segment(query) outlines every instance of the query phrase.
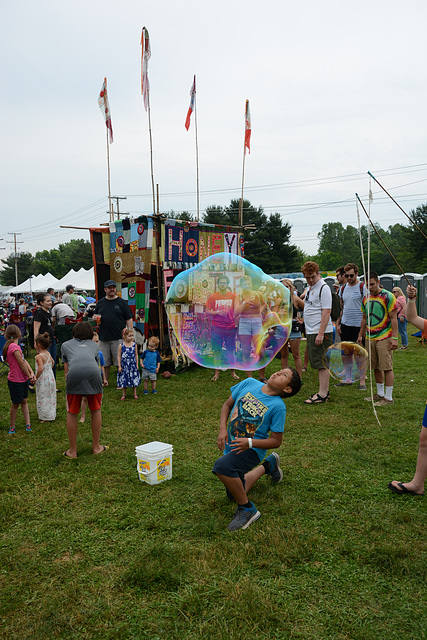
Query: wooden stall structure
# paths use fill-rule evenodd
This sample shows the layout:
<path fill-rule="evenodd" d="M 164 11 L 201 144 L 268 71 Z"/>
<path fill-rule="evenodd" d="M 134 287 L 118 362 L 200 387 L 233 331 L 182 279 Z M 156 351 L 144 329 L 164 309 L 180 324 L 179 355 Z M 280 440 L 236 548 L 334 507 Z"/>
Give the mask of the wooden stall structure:
<path fill-rule="evenodd" d="M 168 218 L 162 214 L 135 218 L 128 218 L 110 223 L 104 227 L 91 228 L 90 232 L 94 266 L 97 299 L 104 296 L 104 283 L 110 279 L 116 281 L 118 294 L 128 302 L 133 314 L 136 327 L 147 340 L 152 334 L 160 338 L 160 350 L 161 354 L 178 348 L 168 331 L 164 303 L 169 286 L 173 279 L 179 272 L 193 267 L 204 259 L 216 253 L 227 252 L 242 256 L 244 251 L 243 228 L 183 221 Z"/>

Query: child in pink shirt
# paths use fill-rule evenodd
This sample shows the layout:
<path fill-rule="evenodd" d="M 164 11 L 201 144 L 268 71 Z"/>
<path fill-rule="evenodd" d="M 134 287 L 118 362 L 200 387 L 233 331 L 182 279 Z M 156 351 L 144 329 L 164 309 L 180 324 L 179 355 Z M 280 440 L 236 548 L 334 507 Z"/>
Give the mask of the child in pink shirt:
<path fill-rule="evenodd" d="M 26 431 L 31 433 L 31 428 L 28 404 L 27 402 L 29 381 L 35 384 L 35 376 L 30 366 L 23 357 L 19 342 L 21 335 L 20 329 L 15 325 L 9 325 L 5 332 L 6 342 L 2 353 L 3 359 L 9 364 L 8 383 L 12 404 L 10 411 L 10 428 L 8 433 L 11 435 L 15 434 L 15 422 L 19 406 L 21 406 L 22 411 L 26 424 Z"/>

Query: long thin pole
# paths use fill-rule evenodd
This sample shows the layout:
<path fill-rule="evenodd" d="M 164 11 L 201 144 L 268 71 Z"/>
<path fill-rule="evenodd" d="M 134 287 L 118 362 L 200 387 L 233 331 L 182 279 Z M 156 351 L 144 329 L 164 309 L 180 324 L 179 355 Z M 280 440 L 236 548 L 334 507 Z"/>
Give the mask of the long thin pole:
<path fill-rule="evenodd" d="M 370 175 L 381 188 L 398 207 L 410 221 L 418 230 L 423 236 L 427 241 L 427 237 L 424 233 L 419 227 L 416 223 L 403 209 L 397 202 L 380 183 L 373 175 L 372 173 L 368 171 L 368 175 Z"/>
<path fill-rule="evenodd" d="M 198 145 L 198 136 L 197 119 L 196 94 L 194 97 L 194 111 L 195 133 L 195 140 L 196 162 L 196 187 L 197 209 L 197 221 L 199 221 L 199 168 Z"/>
<path fill-rule="evenodd" d="M 398 267 L 404 277 L 408 283 L 408 285 L 412 286 L 407 277 L 404 271 L 399 263 L 385 243 L 381 237 L 371 219 L 364 206 L 357 193 L 356 192 L 356 197 L 376 234 Z"/>
<path fill-rule="evenodd" d="M 150 156 L 151 178 L 152 186 L 153 208 L 153 214 L 155 215 L 156 211 L 155 202 L 155 191 L 154 182 L 153 159 L 153 149 L 152 140 L 151 119 L 151 115 L 149 95 L 148 96 L 148 121 L 149 129 L 150 151 Z"/>
<path fill-rule="evenodd" d="M 110 222 L 112 222 L 114 218 L 112 209 L 111 190 L 110 166 L 109 140 L 109 130 L 110 129 L 106 128 L 107 151 L 107 162 L 108 182 L 108 186 L 109 208 L 109 216 Z"/>
<path fill-rule="evenodd" d="M 245 140 L 244 138 L 243 153 L 242 178 L 242 182 L 241 197 L 239 203 L 239 222 L 240 226 L 243 226 L 243 201 L 244 187 L 245 165 L 245 161 L 246 153 Z"/>

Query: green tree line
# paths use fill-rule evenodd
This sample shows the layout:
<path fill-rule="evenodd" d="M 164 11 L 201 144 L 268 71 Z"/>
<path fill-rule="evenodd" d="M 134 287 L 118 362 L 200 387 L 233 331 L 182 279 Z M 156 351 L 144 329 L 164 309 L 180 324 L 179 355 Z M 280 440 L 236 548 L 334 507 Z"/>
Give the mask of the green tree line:
<path fill-rule="evenodd" d="M 74 239 L 69 242 L 59 245 L 57 249 L 39 251 L 34 256 L 28 252 L 22 252 L 17 260 L 18 274 L 18 282 L 22 282 L 32 275 L 45 274 L 49 272 L 54 276 L 59 279 L 61 278 L 73 268 L 76 272 L 83 267 L 86 271 L 93 265 L 92 256 L 91 245 L 89 241 Z M 0 283 L 4 286 L 15 286 L 15 259 L 13 255 L 1 260 Z"/>
<path fill-rule="evenodd" d="M 265 214 L 262 207 L 255 207 L 247 200 L 243 200 L 243 225 L 254 225 L 255 229 L 244 229 L 245 257 L 268 273 L 292 272 L 299 271 L 305 260 L 311 259 L 317 262 L 322 270 L 333 270 L 349 262 L 355 262 L 362 268 L 361 244 L 358 229 L 350 225 L 345 226 L 340 222 L 330 222 L 323 224 L 322 229 L 318 235 L 319 245 L 317 254 L 309 256 L 291 241 L 291 224 L 282 221 L 279 213 Z M 396 224 L 384 229 L 373 222 L 383 242 L 371 229 L 370 240 L 370 266 L 379 273 L 400 272 L 387 247 L 405 271 L 423 273 L 427 272 L 427 242 L 420 231 L 411 223 L 407 225 Z M 60 279 L 72 268 L 77 271 L 82 267 L 88 270 L 92 265 L 92 255 L 90 242 L 82 240 L 72 240 L 67 243 L 59 245 L 57 249 L 39 251 L 34 256 L 30 253 L 22 253 L 18 259 L 19 283 L 31 275 L 45 274 L 49 272 Z M 232 199 L 228 207 L 213 205 L 207 208 L 202 220 L 206 223 L 239 226 L 239 199 Z M 11 286 L 15 285 L 15 261 L 13 255 L 1 260 L 0 281 L 2 285 Z M 421 205 L 409 213 L 417 225 L 427 236 L 427 205 Z M 362 242 L 366 259 L 368 247 L 368 228 L 364 225 L 361 229 Z M 188 212 L 177 214 L 170 210 L 168 217 L 191 221 L 195 218 Z"/>

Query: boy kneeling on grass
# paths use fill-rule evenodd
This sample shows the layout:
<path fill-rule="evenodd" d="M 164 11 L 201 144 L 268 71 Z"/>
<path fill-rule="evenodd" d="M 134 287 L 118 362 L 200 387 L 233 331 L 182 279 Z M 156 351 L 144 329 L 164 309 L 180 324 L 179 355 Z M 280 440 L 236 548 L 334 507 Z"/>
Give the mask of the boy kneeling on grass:
<path fill-rule="evenodd" d="M 297 371 L 292 368 L 286 368 L 271 375 L 265 384 L 252 378 L 247 378 L 231 388 L 231 395 L 222 407 L 220 419 L 220 428 L 217 441 L 218 447 L 225 454 L 214 463 L 213 472 L 225 486 L 229 500 L 237 502 L 238 506 L 231 521 L 227 527 L 229 531 L 245 529 L 261 515 L 254 504 L 248 500 L 247 493 L 262 475 L 268 474 L 275 484 L 283 479 L 279 455 L 274 452 L 264 459 L 267 449 L 277 448 L 281 445 L 285 422 L 286 407 L 281 398 L 291 397 L 300 391 L 301 380 Z"/>

